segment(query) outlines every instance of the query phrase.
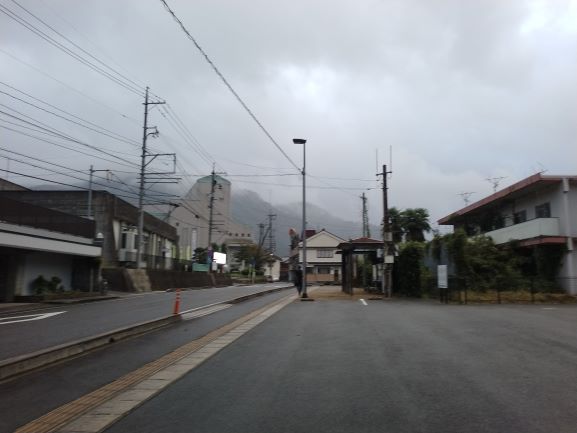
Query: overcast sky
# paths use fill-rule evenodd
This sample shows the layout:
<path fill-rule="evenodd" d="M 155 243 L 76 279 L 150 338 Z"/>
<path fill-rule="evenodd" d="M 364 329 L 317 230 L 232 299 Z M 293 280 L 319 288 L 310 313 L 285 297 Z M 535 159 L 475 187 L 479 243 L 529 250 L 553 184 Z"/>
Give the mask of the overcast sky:
<path fill-rule="evenodd" d="M 549 174 L 577 174 L 577 2 L 565 0 L 443 0 L 267 1 L 167 0 L 173 10 L 214 63 L 287 154 L 290 162 L 259 129 L 158 0 L 0 0 L 0 92 L 0 128 L 0 168 L 75 185 L 80 180 L 45 171 L 46 163 L 30 160 L 29 156 L 63 166 L 50 168 L 85 180 L 90 165 L 99 170 L 111 169 L 126 182 L 135 182 L 142 132 L 143 98 L 63 52 L 8 16 L 14 14 L 118 80 L 111 67 L 141 89 L 146 85 L 170 105 L 170 115 L 159 105 L 150 111 L 150 125 L 158 126 L 160 138 L 149 138 L 149 145 L 159 153 L 177 153 L 182 183 L 168 186 L 175 192 L 184 192 L 199 175 L 209 174 L 214 159 L 218 171 L 226 171 L 235 189 L 253 189 L 275 204 L 300 200 L 300 178 L 292 163 L 302 166 L 302 147 L 292 144 L 292 137 L 307 138 L 308 199 L 345 219 L 360 219 L 362 191 L 369 196 L 370 221 L 375 224 L 382 216 L 381 194 L 374 179 L 378 166 L 389 162 L 389 148 L 393 149 L 390 206 L 428 208 L 433 221 L 463 206 L 462 192 L 472 192 L 472 202 L 493 192 L 488 178 L 502 177 L 501 188 L 543 169 Z M 134 141 L 132 145 L 84 128 L 17 100 L 13 96 L 68 117 L 14 89 L 28 94 L 112 132 Z M 109 156 L 38 128 L 38 123 L 105 151 Z M 44 182 L 7 173 L 10 180 L 29 186 Z M 173 126 L 175 114 L 185 124 L 191 135 Z M 21 134 L 24 132 L 71 148 L 67 149 Z M 155 167 L 169 169 L 167 160 L 158 157 Z M 72 148 L 95 156 L 77 153 Z"/>

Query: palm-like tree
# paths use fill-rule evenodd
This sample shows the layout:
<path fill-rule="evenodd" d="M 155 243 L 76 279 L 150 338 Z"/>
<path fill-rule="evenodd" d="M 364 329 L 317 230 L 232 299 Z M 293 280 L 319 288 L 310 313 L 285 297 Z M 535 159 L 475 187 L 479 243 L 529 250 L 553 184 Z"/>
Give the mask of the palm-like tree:
<path fill-rule="evenodd" d="M 429 222 L 429 214 L 427 210 L 423 208 L 416 208 L 412 209 L 408 208 L 400 213 L 400 223 L 405 234 L 405 241 L 417 241 L 421 242 L 425 240 L 424 232 L 430 232 L 431 228 Z"/>

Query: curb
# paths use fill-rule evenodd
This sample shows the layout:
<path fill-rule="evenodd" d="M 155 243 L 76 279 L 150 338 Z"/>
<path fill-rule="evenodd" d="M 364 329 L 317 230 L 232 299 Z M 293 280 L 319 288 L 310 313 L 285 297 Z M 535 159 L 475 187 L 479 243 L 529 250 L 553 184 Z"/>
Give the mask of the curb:
<path fill-rule="evenodd" d="M 19 375 L 68 359 L 126 338 L 138 335 L 163 327 L 181 320 L 181 316 L 177 315 L 153 320 L 122 328 L 116 330 L 64 344 L 28 354 L 6 359 L 0 362 L 0 381 Z"/>
<path fill-rule="evenodd" d="M 181 321 L 184 314 L 224 304 L 236 304 L 254 298 L 292 288 L 294 286 L 283 286 L 203 306 L 180 312 L 178 315 L 172 315 L 140 323 L 82 339 L 49 348 L 35 352 L 6 359 L 0 362 L 0 381 L 15 377 L 71 358 L 127 338 L 143 334 Z"/>

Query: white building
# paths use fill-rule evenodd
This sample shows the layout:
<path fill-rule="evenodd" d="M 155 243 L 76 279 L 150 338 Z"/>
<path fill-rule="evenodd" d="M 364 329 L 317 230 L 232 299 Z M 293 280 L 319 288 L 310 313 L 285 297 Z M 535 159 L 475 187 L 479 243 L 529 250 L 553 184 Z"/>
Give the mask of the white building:
<path fill-rule="evenodd" d="M 307 230 L 307 283 L 340 283 L 341 279 L 341 254 L 337 252 L 339 243 L 345 242 L 345 240 L 323 229 L 318 232 Z M 303 245 L 301 240 L 292 252 L 293 259 L 297 259 L 298 254 L 298 266 L 302 267 L 303 259 Z"/>
<path fill-rule="evenodd" d="M 571 294 L 577 294 L 577 283 L 575 273 L 577 269 L 577 252 L 574 247 L 577 236 L 577 176 L 552 176 L 539 173 L 529 177 L 449 215 L 439 220 L 439 224 L 464 228 L 468 234 L 484 234 L 491 237 L 497 245 L 506 243 L 512 240 L 518 241 L 521 247 L 535 248 L 541 245 L 565 245 L 566 249 L 558 275 L 558 282 Z"/>
<path fill-rule="evenodd" d="M 99 243 L 94 238 L 94 222 L 82 218 L 33 205 L 12 200 L 0 196 L 0 302 L 11 302 L 20 297 L 40 294 L 37 280 L 54 281 L 53 290 L 90 292 L 98 290 L 99 265 L 102 249 Z"/>

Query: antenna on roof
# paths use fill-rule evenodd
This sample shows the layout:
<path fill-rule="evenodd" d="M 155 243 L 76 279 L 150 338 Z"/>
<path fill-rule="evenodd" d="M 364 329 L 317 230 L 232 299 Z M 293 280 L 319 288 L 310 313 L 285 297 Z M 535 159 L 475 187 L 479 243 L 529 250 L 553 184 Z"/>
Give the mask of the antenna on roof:
<path fill-rule="evenodd" d="M 541 174 L 542 174 L 548 171 L 545 167 L 544 165 L 537 161 L 538 167 L 539 165 L 539 169 L 538 173 Z"/>
<path fill-rule="evenodd" d="M 469 204 L 470 200 L 470 196 L 476 192 L 462 192 L 458 194 L 461 196 L 464 201 L 466 206 Z"/>
<path fill-rule="evenodd" d="M 487 178 L 485 179 L 493 185 L 493 192 L 496 192 L 499 186 L 500 182 L 504 179 L 506 179 L 506 176 L 503 176 L 499 177 Z"/>

